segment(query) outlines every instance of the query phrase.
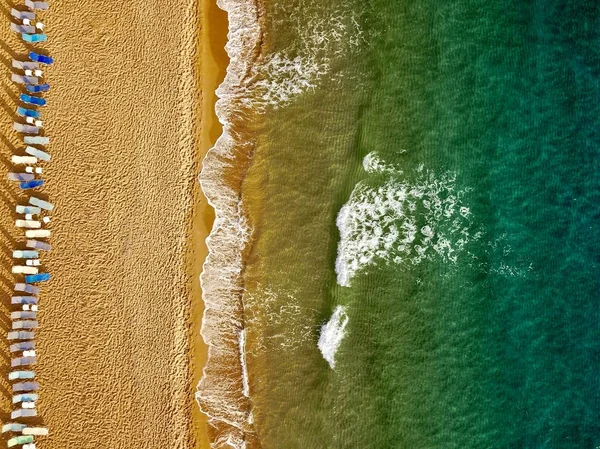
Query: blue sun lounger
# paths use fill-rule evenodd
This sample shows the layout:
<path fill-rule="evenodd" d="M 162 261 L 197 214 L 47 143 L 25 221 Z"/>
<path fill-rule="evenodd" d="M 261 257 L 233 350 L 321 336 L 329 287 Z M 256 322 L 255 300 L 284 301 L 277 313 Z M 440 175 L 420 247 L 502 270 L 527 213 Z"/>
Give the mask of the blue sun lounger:
<path fill-rule="evenodd" d="M 30 173 L 16 173 L 10 172 L 12 173 L 8 173 L 8 179 L 12 181 L 19 181 L 24 182 L 33 180 L 35 177 L 35 175 Z"/>
<path fill-rule="evenodd" d="M 40 54 L 34 52 L 30 52 L 29 55 L 29 59 L 30 57 L 31 61 L 49 65 L 53 64 L 54 60 L 51 57 Z"/>
<path fill-rule="evenodd" d="M 37 240 L 27 240 L 26 245 L 26 247 L 31 248 L 37 249 L 45 251 L 50 251 L 51 249 L 51 245 L 45 242 L 44 242 Z"/>
<path fill-rule="evenodd" d="M 44 180 L 35 179 L 34 180 L 23 182 L 22 181 L 19 185 L 22 190 L 25 190 L 32 189 L 40 187 L 44 185 Z"/>
<path fill-rule="evenodd" d="M 34 304 L 34 305 L 38 303 L 38 298 L 34 296 L 14 296 L 12 297 L 11 298 L 11 304 L 22 304 L 20 305 L 27 304 Z"/>
<path fill-rule="evenodd" d="M 16 112 L 19 116 L 26 117 L 41 118 L 41 112 L 38 111 L 33 109 L 24 108 L 20 106 L 18 106 Z"/>
<path fill-rule="evenodd" d="M 35 295 L 39 294 L 40 289 L 37 287 L 29 284 L 21 283 L 16 283 L 14 287 L 15 291 L 20 291 L 28 293 Z"/>
<path fill-rule="evenodd" d="M 23 341 L 10 345 L 10 352 L 14 352 L 30 350 L 34 350 L 35 348 L 35 342 L 33 341 Z"/>
<path fill-rule="evenodd" d="M 28 146 L 24 149 L 26 153 L 39 159 L 45 161 L 50 161 L 51 157 L 49 153 L 42 151 L 34 147 Z"/>
<path fill-rule="evenodd" d="M 22 33 L 21 36 L 24 41 L 28 43 L 35 43 L 44 42 L 48 39 L 47 38 L 46 34 L 42 33 L 32 34 Z"/>
<path fill-rule="evenodd" d="M 49 90 L 51 85 L 47 84 L 38 84 L 39 80 L 35 83 L 28 83 L 26 86 L 27 91 L 31 93 L 36 93 L 45 92 Z"/>
<path fill-rule="evenodd" d="M 49 281 L 51 277 L 52 276 L 48 273 L 38 273 L 40 274 L 30 275 L 26 275 L 24 280 L 28 283 L 33 283 Z"/>
<path fill-rule="evenodd" d="M 46 100 L 38 97 L 32 96 L 23 93 L 19 95 L 21 100 L 22 101 L 27 104 L 30 104 L 38 106 L 45 106 L 46 104 Z"/>
<path fill-rule="evenodd" d="M 48 145 L 50 140 L 49 137 L 43 136 L 25 136 L 24 139 L 24 143 L 30 145 Z"/>

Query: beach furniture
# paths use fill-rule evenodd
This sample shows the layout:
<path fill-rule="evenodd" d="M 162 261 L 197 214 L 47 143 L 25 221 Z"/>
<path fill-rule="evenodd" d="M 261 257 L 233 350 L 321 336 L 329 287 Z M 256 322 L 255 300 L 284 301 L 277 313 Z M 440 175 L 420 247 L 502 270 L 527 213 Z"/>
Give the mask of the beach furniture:
<path fill-rule="evenodd" d="M 35 402 L 22 402 L 21 405 L 23 409 L 35 409 Z"/>
<path fill-rule="evenodd" d="M 34 20 L 35 18 L 35 12 L 29 11 L 20 11 L 12 7 L 11 11 L 11 15 L 17 19 L 21 20 L 25 19 Z"/>
<path fill-rule="evenodd" d="M 35 188 L 40 187 L 44 185 L 44 181 L 43 180 L 35 179 L 36 180 L 21 182 L 19 185 L 21 189 L 26 190 Z"/>
<path fill-rule="evenodd" d="M 31 93 L 36 93 L 45 92 L 49 90 L 51 85 L 47 84 L 40 84 L 36 83 L 29 83 L 25 86 L 27 91 Z"/>
<path fill-rule="evenodd" d="M 34 70 L 30 69 L 26 69 L 24 72 L 25 76 L 32 76 L 41 77 L 43 76 L 43 72 L 40 68 Z"/>
<path fill-rule="evenodd" d="M 25 170 L 28 173 L 34 173 L 41 174 L 43 171 L 44 170 L 40 167 L 26 167 Z"/>
<path fill-rule="evenodd" d="M 20 448 L 23 449 L 37 449 L 37 448 L 35 443 L 28 443 L 30 444 L 25 444 Z"/>
<path fill-rule="evenodd" d="M 21 133 L 31 134 L 35 134 L 39 133 L 40 129 L 40 127 L 28 124 L 23 124 L 18 122 L 14 122 L 13 127 L 14 130 Z"/>
<path fill-rule="evenodd" d="M 26 329 L 34 329 L 38 328 L 38 322 L 35 320 L 17 320 L 12 322 L 12 328 L 13 330 Z"/>
<path fill-rule="evenodd" d="M 36 319 L 37 317 L 37 312 L 35 311 L 12 311 L 11 314 L 11 320 L 28 319 Z"/>
<path fill-rule="evenodd" d="M 47 38 L 46 34 L 42 33 L 32 34 L 28 34 L 24 32 L 22 32 L 21 36 L 23 40 L 24 41 L 28 43 L 35 43 L 44 42 L 48 39 Z M 35 27 L 34 30 L 35 32 Z"/>
<path fill-rule="evenodd" d="M 1 431 L 2 433 L 11 432 L 19 433 L 23 431 L 27 426 L 25 424 L 17 423 L 7 423 L 2 426 L 2 430 Z"/>
<path fill-rule="evenodd" d="M 50 161 L 51 157 L 52 156 L 48 153 L 31 146 L 27 146 L 25 149 L 25 152 L 30 155 L 36 157 L 41 160 L 46 161 Z"/>
<path fill-rule="evenodd" d="M 35 127 L 41 128 L 43 124 L 43 123 L 41 120 L 33 118 L 34 117 L 25 117 L 25 122 L 30 125 L 37 126 Z"/>
<path fill-rule="evenodd" d="M 29 275 L 25 276 L 25 278 L 26 282 L 30 283 L 39 282 L 44 282 L 50 280 L 51 275 L 48 273 L 39 273 L 41 274 Z"/>
<path fill-rule="evenodd" d="M 14 352 L 28 350 L 35 349 L 35 345 L 34 341 L 22 341 L 24 342 L 20 342 L 10 345 L 10 352 Z"/>
<path fill-rule="evenodd" d="M 34 296 L 14 296 L 12 297 L 11 298 L 11 304 L 37 304 L 38 300 L 38 298 Z"/>
<path fill-rule="evenodd" d="M 27 240 L 26 245 L 28 248 L 32 248 L 45 251 L 50 251 L 51 249 L 51 245 L 47 243 L 36 240 Z"/>
<path fill-rule="evenodd" d="M 17 291 L 21 291 L 33 294 L 38 294 L 40 290 L 38 287 L 28 284 L 22 283 L 18 283 L 16 284 L 15 285 L 15 290 Z"/>
<path fill-rule="evenodd" d="M 17 24 L 11 21 L 10 26 L 11 30 L 17 33 L 25 34 L 30 33 L 34 33 L 36 32 L 36 28 L 34 26 L 26 24 Z"/>
<path fill-rule="evenodd" d="M 26 379 L 32 379 L 35 377 L 35 373 L 32 371 L 24 371 L 18 370 L 20 371 L 13 371 L 9 373 L 9 380 Z"/>
<path fill-rule="evenodd" d="M 11 76 L 11 80 L 16 83 L 20 84 L 33 85 L 38 85 L 39 81 L 38 77 L 33 76 L 29 76 L 14 74 L 14 72 Z"/>
<path fill-rule="evenodd" d="M 15 164 L 19 165 L 26 164 L 34 164 L 38 162 L 37 158 L 30 156 L 20 156 L 14 155 L 11 157 L 11 161 Z"/>
<path fill-rule="evenodd" d="M 49 3 L 47 2 L 38 1 L 30 0 L 25 0 L 25 6 L 31 10 L 47 10 L 49 7 Z"/>
<path fill-rule="evenodd" d="M 33 229 L 25 231 L 25 236 L 28 238 L 47 238 L 51 236 L 51 232 L 50 230 L 42 229 Z"/>
<path fill-rule="evenodd" d="M 41 264 L 40 260 L 38 259 L 27 259 L 25 262 L 27 266 L 40 266 Z"/>
<path fill-rule="evenodd" d="M 8 339 L 11 340 L 30 340 L 34 339 L 34 334 L 33 332 L 23 331 L 11 331 L 9 332 L 8 333 Z"/>
<path fill-rule="evenodd" d="M 31 61 L 21 61 L 13 58 L 12 63 L 12 67 L 16 69 L 23 70 L 32 70 L 37 69 L 41 66 L 39 62 Z"/>
<path fill-rule="evenodd" d="M 43 427 L 26 427 L 22 429 L 22 434 L 25 435 L 46 436 L 50 433 L 49 432 L 47 428 Z"/>
<path fill-rule="evenodd" d="M 36 364 L 36 357 L 19 357 L 21 358 L 16 358 L 11 360 L 11 367 L 16 368 L 14 367 L 27 366 L 35 364 Z"/>
<path fill-rule="evenodd" d="M 17 259 L 22 258 L 30 259 L 39 257 L 39 252 L 35 250 L 14 250 L 12 254 L 12 257 Z"/>
<path fill-rule="evenodd" d="M 53 58 L 32 51 L 32 52 L 29 53 L 29 57 L 31 61 L 38 62 L 44 64 L 50 65 L 54 63 Z"/>
<path fill-rule="evenodd" d="M 42 209 L 49 210 L 47 211 L 52 211 L 54 208 L 53 204 L 32 196 L 32 197 L 29 198 L 29 204 L 40 207 Z"/>
<path fill-rule="evenodd" d="M 14 404 L 22 402 L 34 402 L 38 400 L 38 395 L 35 393 L 25 393 L 21 394 L 13 395 L 12 399 L 12 403 Z"/>
<path fill-rule="evenodd" d="M 11 419 L 21 418 L 26 417 L 33 417 L 37 416 L 37 413 L 35 409 L 26 409 L 22 408 L 22 409 L 15 410 L 11 412 Z"/>
<path fill-rule="evenodd" d="M 27 104 L 30 104 L 38 106 L 45 106 L 46 104 L 46 100 L 42 98 L 37 97 L 22 93 L 20 95 L 20 100 Z"/>
<path fill-rule="evenodd" d="M 13 394 L 14 392 L 29 391 L 35 391 L 39 389 L 39 383 L 37 382 L 23 382 L 21 383 L 17 383 L 13 384 L 12 388 Z"/>
<path fill-rule="evenodd" d="M 34 174 L 26 173 L 18 173 L 10 172 L 12 173 L 8 173 L 8 179 L 12 181 L 20 181 L 22 182 L 34 180 L 35 176 Z"/>
<path fill-rule="evenodd" d="M 33 220 L 16 220 L 14 224 L 18 227 L 27 228 L 33 228 L 37 229 L 41 227 L 41 222 Z"/>
<path fill-rule="evenodd" d="M 23 435 L 15 437 L 14 437 L 8 440 L 7 445 L 8 448 L 14 447 L 14 446 L 26 444 L 31 443 L 35 440 L 34 439 L 33 435 Z"/>
<path fill-rule="evenodd" d="M 28 117 L 39 118 L 41 117 L 41 113 L 39 111 L 18 106 L 16 111 L 18 115 L 22 116 L 23 117 Z"/>
<path fill-rule="evenodd" d="M 24 136 L 24 143 L 28 145 L 48 145 L 50 140 L 49 137 L 43 136 Z"/>
<path fill-rule="evenodd" d="M 16 212 L 19 214 L 25 214 L 36 215 L 41 213 L 41 209 L 39 207 L 33 206 L 29 206 L 17 205 L 16 208 Z"/>
<path fill-rule="evenodd" d="M 15 274 L 23 274 L 30 275 L 37 274 L 38 272 L 38 268 L 34 267 L 17 265 L 12 267 L 12 273 Z"/>

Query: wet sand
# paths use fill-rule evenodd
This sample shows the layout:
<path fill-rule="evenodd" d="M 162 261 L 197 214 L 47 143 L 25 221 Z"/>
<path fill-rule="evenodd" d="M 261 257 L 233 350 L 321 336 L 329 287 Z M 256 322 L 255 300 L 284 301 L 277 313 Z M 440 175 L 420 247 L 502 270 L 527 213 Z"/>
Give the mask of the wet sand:
<path fill-rule="evenodd" d="M 44 256 L 43 263 L 53 277 L 40 294 L 40 328 L 37 334 L 38 363 L 36 373 L 41 386 L 38 410 L 51 435 L 38 441 L 39 449 L 100 448 L 208 448 L 205 421 L 193 399 L 205 351 L 199 332 L 202 309 L 198 277 L 205 250 L 203 241 L 212 219 L 197 182 L 201 159 L 218 129 L 201 114 L 197 105 L 210 103 L 210 95 L 201 97 L 200 89 L 206 89 L 219 78 L 219 65 L 200 64 L 202 42 L 198 28 L 200 7 L 195 1 L 129 3 L 113 0 L 100 3 L 54 1 L 43 17 L 50 40 L 44 46 L 57 61 L 46 73 L 53 88 L 46 96 L 49 105 L 43 111 L 53 161 L 45 169 L 46 186 L 43 191 L 56 206 L 51 225 L 53 252 Z M 9 30 L 6 3 L 0 35 L 3 122 L 0 131 L 4 144 L 0 154 L 0 177 L 6 179 L 11 151 L 20 152 L 18 136 L 10 129 L 18 90 L 9 80 L 10 51 L 21 53 L 26 49 Z M 14 281 L 10 272 L 10 250 L 24 243 L 24 236 L 13 227 L 11 210 L 26 197 L 3 180 L 1 225 L 3 244 L 0 286 L 8 299 Z M 6 423 L 10 405 L 10 390 L 4 374 L 0 383 L 0 418 Z M 5 339 L 1 340 L 2 372 L 7 373 L 11 364 Z M 3 332 L 9 327 L 7 300 L 2 302 Z"/>

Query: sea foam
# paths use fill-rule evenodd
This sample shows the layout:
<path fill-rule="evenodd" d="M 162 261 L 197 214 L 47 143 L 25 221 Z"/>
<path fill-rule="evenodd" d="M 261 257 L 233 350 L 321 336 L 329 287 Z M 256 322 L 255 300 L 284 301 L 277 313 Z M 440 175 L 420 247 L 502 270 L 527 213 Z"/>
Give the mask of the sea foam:
<path fill-rule="evenodd" d="M 344 307 L 338 305 L 328 322 L 322 326 L 318 342 L 318 347 L 322 354 L 324 359 L 328 362 L 329 366 L 333 369 L 335 368 L 335 356 L 345 335 L 345 329 L 348 323 L 349 319 L 345 311 Z"/>

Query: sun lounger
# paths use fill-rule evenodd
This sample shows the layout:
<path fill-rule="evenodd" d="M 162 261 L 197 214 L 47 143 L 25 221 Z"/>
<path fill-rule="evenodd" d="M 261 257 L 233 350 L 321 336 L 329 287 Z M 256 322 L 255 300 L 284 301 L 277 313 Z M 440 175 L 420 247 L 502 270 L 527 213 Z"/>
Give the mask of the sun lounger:
<path fill-rule="evenodd" d="M 22 435 L 20 436 L 14 437 L 8 440 L 7 445 L 8 448 L 10 448 L 18 445 L 22 445 L 26 444 L 31 443 L 35 440 L 34 439 L 33 435 Z"/>
<path fill-rule="evenodd" d="M 30 220 L 16 220 L 14 224 L 18 227 L 27 228 L 32 228 L 37 229 L 41 228 L 41 223 L 40 221 Z"/>
<path fill-rule="evenodd" d="M 28 238 L 47 238 L 51 236 L 51 231 L 46 229 L 31 229 L 33 230 L 29 230 L 25 231 L 25 236 Z"/>
<path fill-rule="evenodd" d="M 40 207 L 41 208 L 46 210 L 51 211 L 54 209 L 54 205 L 46 201 L 37 198 L 33 196 L 29 198 L 29 204 Z"/>
<path fill-rule="evenodd" d="M 34 334 L 33 332 L 23 331 L 11 331 L 9 332 L 8 333 L 8 339 L 11 340 L 30 340 L 34 339 Z"/>
<path fill-rule="evenodd" d="M 24 394 L 20 394 L 14 395 L 12 397 L 12 403 L 15 404 L 22 402 L 36 402 L 38 399 L 38 394 L 34 393 L 22 393 Z"/>
<path fill-rule="evenodd" d="M 20 11 L 12 7 L 11 11 L 11 15 L 17 19 L 21 20 L 25 19 L 34 20 L 35 18 L 35 12 L 31 11 Z"/>
<path fill-rule="evenodd" d="M 45 92 L 50 90 L 50 85 L 48 84 L 29 83 L 25 85 L 27 92 L 34 93 L 38 93 Z"/>
<path fill-rule="evenodd" d="M 35 180 L 23 182 L 20 183 L 19 186 L 22 190 L 25 190 L 37 188 L 43 186 L 45 182 L 42 180 L 37 179 Z"/>
<path fill-rule="evenodd" d="M 11 315 L 11 320 L 28 319 L 36 319 L 37 317 L 37 312 L 35 311 L 12 311 L 10 317 Z"/>
<path fill-rule="evenodd" d="M 14 392 L 29 391 L 35 391 L 39 389 L 39 383 L 37 382 L 23 382 L 21 383 L 17 383 L 13 384 L 12 388 L 13 394 Z"/>
<path fill-rule="evenodd" d="M 34 296 L 14 296 L 12 297 L 11 298 L 11 304 L 37 304 L 38 300 L 38 298 Z"/>
<path fill-rule="evenodd" d="M 49 7 L 49 3 L 47 2 L 38 1 L 30 0 L 25 0 L 25 6 L 31 10 L 47 10 Z"/>
<path fill-rule="evenodd" d="M 11 367 L 15 368 L 16 367 L 23 366 L 27 366 L 36 364 L 37 360 L 36 357 L 19 357 L 21 358 L 16 358 L 11 360 Z"/>
<path fill-rule="evenodd" d="M 26 247 L 46 251 L 50 251 L 51 249 L 51 245 L 45 242 L 40 241 L 36 240 L 27 240 L 26 245 Z"/>
<path fill-rule="evenodd" d="M 29 284 L 23 283 L 16 283 L 14 287 L 15 291 L 21 291 L 33 294 L 33 295 L 37 295 L 39 293 L 40 289 L 37 287 Z"/>
<path fill-rule="evenodd" d="M 53 64 L 54 60 L 49 56 L 44 55 L 34 52 L 30 52 L 29 55 L 29 59 L 30 57 L 31 61 L 38 62 L 44 64 L 49 65 Z"/>
<path fill-rule="evenodd" d="M 17 370 L 19 371 L 14 371 L 10 372 L 8 378 L 10 379 L 8 380 L 25 379 L 32 379 L 35 377 L 35 373 L 32 371 L 27 371 Z"/>
<path fill-rule="evenodd" d="M 34 34 L 28 34 L 24 32 L 22 32 L 21 36 L 23 40 L 24 41 L 28 43 L 35 43 L 44 42 L 48 39 L 47 38 L 46 34 L 42 33 Z"/>
<path fill-rule="evenodd" d="M 34 409 L 17 409 L 19 410 L 12 411 L 11 414 L 11 419 L 21 418 L 26 417 L 33 417 L 37 416 L 37 411 Z"/>
<path fill-rule="evenodd" d="M 26 428 L 22 429 L 22 434 L 25 435 L 46 436 L 50 433 L 49 432 L 47 428 L 43 427 L 24 427 Z"/>
<path fill-rule="evenodd" d="M 36 164 L 38 160 L 34 157 L 30 156 L 21 156 L 13 155 L 11 158 L 12 163 L 19 165 L 26 164 Z"/>
<path fill-rule="evenodd" d="M 8 173 L 8 180 L 15 181 L 19 181 L 24 182 L 33 180 L 36 176 L 34 174 L 26 173 L 18 173 L 10 172 L 12 173 Z"/>
<path fill-rule="evenodd" d="M 14 74 L 14 72 L 11 76 L 11 80 L 16 83 L 21 84 L 34 85 L 38 85 L 39 83 L 39 78 L 34 76 L 29 76 Z"/>
<path fill-rule="evenodd" d="M 20 433 L 27 427 L 25 424 L 17 423 L 7 423 L 2 426 L 2 430 L 1 431 L 2 433 L 11 432 Z"/>
<path fill-rule="evenodd" d="M 26 117 L 40 118 L 41 117 L 41 113 L 39 111 L 18 106 L 16 112 L 19 116 Z"/>
<path fill-rule="evenodd" d="M 23 214 L 36 215 L 41 213 L 41 209 L 39 207 L 33 206 L 29 206 L 17 205 L 16 208 L 16 212 L 19 214 Z"/>
<path fill-rule="evenodd" d="M 42 98 L 29 95 L 22 93 L 20 95 L 20 100 L 27 104 L 30 104 L 38 106 L 45 106 L 46 104 L 46 100 Z"/>
<path fill-rule="evenodd" d="M 51 276 L 49 273 L 39 273 L 41 274 L 29 275 L 25 276 L 25 278 L 26 282 L 30 283 L 39 282 L 44 282 L 50 280 Z"/>
<path fill-rule="evenodd" d="M 45 136 L 24 136 L 24 143 L 28 145 L 48 145 L 50 140 L 49 137 Z"/>
<path fill-rule="evenodd" d="M 39 62 L 31 61 L 22 61 L 14 59 L 12 61 L 12 67 L 16 69 L 23 70 L 32 70 L 39 69 L 40 65 L 40 63 Z"/>
<path fill-rule="evenodd" d="M 38 272 L 38 268 L 34 267 L 17 265 L 12 267 L 12 273 L 15 274 L 27 274 L 25 275 L 32 274 L 37 274 Z"/>
<path fill-rule="evenodd" d="M 22 341 L 24 342 L 20 342 L 10 345 L 10 352 L 15 352 L 29 350 L 35 349 L 35 345 L 34 341 Z"/>
<path fill-rule="evenodd" d="M 12 322 L 12 328 L 13 330 L 26 329 L 34 329 L 38 328 L 38 322 L 35 320 L 17 320 Z"/>
<path fill-rule="evenodd" d="M 36 157 L 41 160 L 46 161 L 50 161 L 51 157 L 52 156 L 48 153 L 31 146 L 27 146 L 25 149 L 25 152 L 30 155 Z"/>
<path fill-rule="evenodd" d="M 39 252 L 34 250 L 14 250 L 12 254 L 12 257 L 17 259 L 22 258 L 31 259 L 38 258 L 39 256 Z"/>
<path fill-rule="evenodd" d="M 37 126 L 19 123 L 20 122 L 14 122 L 13 127 L 14 130 L 21 133 L 31 134 L 35 134 L 39 133 L 41 128 Z"/>
<path fill-rule="evenodd" d="M 11 21 L 10 26 L 11 30 L 17 33 L 24 34 L 30 33 L 32 34 L 36 32 L 36 30 L 35 26 L 22 24 L 17 24 Z"/>

